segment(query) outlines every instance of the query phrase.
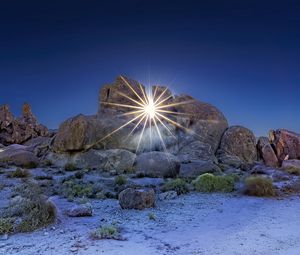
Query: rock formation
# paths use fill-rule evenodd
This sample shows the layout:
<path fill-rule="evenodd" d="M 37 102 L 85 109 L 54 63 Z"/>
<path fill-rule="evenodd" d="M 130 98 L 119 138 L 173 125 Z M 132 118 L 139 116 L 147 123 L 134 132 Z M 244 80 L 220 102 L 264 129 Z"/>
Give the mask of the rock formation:
<path fill-rule="evenodd" d="M 48 129 L 44 126 L 38 123 L 37 118 L 32 114 L 31 108 L 29 104 L 25 103 L 23 106 L 22 113 L 21 117 L 16 119 L 14 117 L 10 111 L 8 105 L 4 105 L 0 107 L 0 141 L 3 145 L 16 144 L 22 144 L 30 139 L 35 138 L 40 136 L 45 137 L 50 135 Z"/>

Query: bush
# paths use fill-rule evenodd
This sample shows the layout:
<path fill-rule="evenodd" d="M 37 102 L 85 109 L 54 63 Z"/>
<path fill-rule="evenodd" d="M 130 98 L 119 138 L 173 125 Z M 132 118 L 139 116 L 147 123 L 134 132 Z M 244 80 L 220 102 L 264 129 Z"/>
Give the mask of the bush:
<path fill-rule="evenodd" d="M 91 184 L 86 184 L 81 181 L 71 180 L 73 179 L 66 181 L 62 184 L 62 192 L 64 196 L 70 200 L 72 200 L 76 197 L 80 197 L 81 198 L 86 197 L 91 198 L 93 195 L 93 185 Z"/>
<path fill-rule="evenodd" d="M 14 226 L 13 228 L 14 220 L 13 218 L 0 218 L 0 235 L 13 233 L 14 231 Z"/>
<path fill-rule="evenodd" d="M 155 221 L 156 219 L 156 217 L 154 213 L 149 213 L 148 216 L 149 220 L 151 220 Z"/>
<path fill-rule="evenodd" d="M 10 207 L 7 209 L 6 213 L 8 217 L 17 217 L 22 219 L 17 225 L 15 229 L 18 232 L 28 232 L 33 231 L 40 228 L 48 225 L 54 221 L 56 216 L 56 211 L 55 207 L 51 202 L 47 201 L 47 199 L 41 192 L 39 186 L 33 183 L 24 184 L 16 188 L 16 191 L 18 195 L 11 203 Z"/>
<path fill-rule="evenodd" d="M 32 169 L 37 167 L 39 165 L 37 163 L 33 162 L 29 162 L 23 165 L 23 167 L 27 169 Z"/>
<path fill-rule="evenodd" d="M 30 172 L 26 169 L 17 168 L 15 171 L 9 173 L 8 176 L 10 178 L 28 178 L 30 176 Z"/>
<path fill-rule="evenodd" d="M 257 176 L 251 176 L 245 179 L 245 194 L 252 196 L 267 197 L 276 195 L 276 192 L 271 179 L 265 177 Z"/>
<path fill-rule="evenodd" d="M 103 226 L 96 230 L 92 232 L 90 236 L 94 239 L 112 239 L 119 240 L 121 239 L 119 231 L 117 227 L 113 224 L 111 225 L 109 225 Z"/>
<path fill-rule="evenodd" d="M 290 166 L 284 169 L 287 173 L 295 175 L 300 175 L 300 169 L 292 166 Z"/>
<path fill-rule="evenodd" d="M 76 171 L 77 169 L 77 167 L 72 163 L 66 163 L 64 167 L 64 170 L 67 171 Z"/>
<path fill-rule="evenodd" d="M 231 176 L 215 176 L 212 174 L 206 173 L 196 177 L 198 178 L 191 183 L 194 185 L 196 191 L 205 192 L 232 192 L 234 189 L 234 178 Z"/>
<path fill-rule="evenodd" d="M 185 194 L 189 192 L 188 186 L 186 182 L 187 181 L 185 181 L 181 179 L 177 178 L 178 179 L 171 180 L 166 183 L 162 188 L 163 191 L 168 191 L 173 190 L 171 191 L 176 191 L 178 195 Z"/>
<path fill-rule="evenodd" d="M 115 184 L 119 186 L 121 186 L 127 183 L 127 180 L 126 176 L 120 175 L 118 176 L 116 176 L 114 180 Z"/>

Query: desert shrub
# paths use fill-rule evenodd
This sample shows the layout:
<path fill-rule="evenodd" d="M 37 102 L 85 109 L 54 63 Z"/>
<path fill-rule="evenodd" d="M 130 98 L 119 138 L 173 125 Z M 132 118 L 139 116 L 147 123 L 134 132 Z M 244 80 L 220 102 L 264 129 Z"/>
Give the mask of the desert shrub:
<path fill-rule="evenodd" d="M 296 175 L 300 175 L 300 169 L 295 167 L 290 166 L 284 169 L 287 173 Z"/>
<path fill-rule="evenodd" d="M 67 171 L 76 171 L 77 169 L 77 167 L 72 163 L 66 163 L 64 167 L 64 170 Z"/>
<path fill-rule="evenodd" d="M 8 173 L 7 177 L 8 176 L 10 178 L 28 178 L 30 176 L 30 172 L 26 169 L 17 168 L 15 171 Z"/>
<path fill-rule="evenodd" d="M 96 239 L 112 239 L 119 240 L 120 238 L 120 234 L 118 229 L 115 224 L 110 225 L 102 226 L 101 227 L 91 233 L 91 238 Z"/>
<path fill-rule="evenodd" d="M 39 165 L 37 163 L 33 162 L 30 162 L 26 163 L 22 166 L 27 169 L 32 169 L 37 167 Z"/>
<path fill-rule="evenodd" d="M 172 190 L 177 192 L 178 195 L 183 194 L 185 194 L 189 192 L 188 186 L 186 181 L 183 180 L 179 178 L 173 180 L 171 180 L 167 182 L 167 183 L 163 185 L 162 190 L 164 191 L 168 191 Z"/>
<path fill-rule="evenodd" d="M 149 220 L 151 220 L 155 221 L 156 219 L 156 217 L 154 213 L 149 213 L 148 216 Z"/>
<path fill-rule="evenodd" d="M 82 179 L 84 176 L 85 172 L 83 171 L 77 171 L 74 176 L 74 177 L 78 179 Z"/>
<path fill-rule="evenodd" d="M 191 183 L 194 185 L 196 191 L 205 192 L 232 192 L 234 189 L 234 178 L 231 176 L 216 176 L 212 174 L 208 173 L 206 173 L 196 177 L 198 178 Z"/>
<path fill-rule="evenodd" d="M 276 192 L 271 179 L 265 177 L 259 176 L 251 176 L 245 179 L 245 194 L 252 196 L 257 196 L 261 197 L 268 196 L 275 196 Z"/>
<path fill-rule="evenodd" d="M 51 165 L 52 167 L 53 163 L 51 160 L 47 159 L 43 161 L 43 165 L 46 166 L 50 167 Z"/>
<path fill-rule="evenodd" d="M 33 183 L 28 183 L 17 187 L 15 191 L 18 195 L 11 203 L 9 207 L 6 212 L 7 217 L 18 217 L 22 219 L 16 226 L 15 230 L 18 232 L 28 232 L 33 231 L 42 227 L 46 226 L 51 223 L 55 220 L 56 212 L 55 206 L 51 202 L 47 201 L 47 199 L 41 192 L 39 186 Z"/>
<path fill-rule="evenodd" d="M 127 174 L 134 174 L 135 173 L 135 169 L 132 165 L 132 167 L 128 167 L 124 172 Z"/>
<path fill-rule="evenodd" d="M 118 176 L 116 176 L 114 180 L 115 184 L 119 186 L 123 185 L 127 183 L 127 179 L 126 176 L 120 175 Z"/>
<path fill-rule="evenodd" d="M 14 232 L 14 228 L 13 225 L 15 220 L 12 218 L 0 218 L 0 235 L 13 233 Z"/>
<path fill-rule="evenodd" d="M 62 192 L 64 196 L 70 200 L 74 199 L 76 197 L 82 197 L 80 198 L 86 197 L 91 198 L 93 195 L 93 185 L 85 183 L 81 182 L 83 181 L 78 181 L 80 182 L 70 179 L 72 180 L 65 181 L 62 185 Z"/>
<path fill-rule="evenodd" d="M 33 178 L 36 180 L 53 180 L 53 176 L 49 175 L 38 175 Z"/>

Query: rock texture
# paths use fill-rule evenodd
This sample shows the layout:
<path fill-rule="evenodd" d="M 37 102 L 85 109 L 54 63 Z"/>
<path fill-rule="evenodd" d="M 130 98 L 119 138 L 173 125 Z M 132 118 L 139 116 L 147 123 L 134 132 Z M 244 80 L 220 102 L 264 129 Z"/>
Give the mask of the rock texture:
<path fill-rule="evenodd" d="M 122 209 L 134 209 L 141 210 L 147 208 L 153 207 L 155 204 L 155 194 L 153 189 L 138 189 L 128 188 L 124 190 L 119 194 L 119 202 Z"/>
<path fill-rule="evenodd" d="M 141 175 L 151 177 L 175 177 L 178 175 L 180 167 L 180 163 L 178 159 L 173 155 L 168 153 L 160 152 L 147 152 L 149 153 L 144 153 L 137 156 L 135 168 L 138 175 Z"/>
<path fill-rule="evenodd" d="M 5 145 L 14 144 L 21 144 L 33 138 L 41 136 L 50 136 L 48 129 L 44 126 L 38 123 L 37 118 L 32 114 L 31 108 L 29 104 L 24 104 L 22 110 L 22 114 L 20 118 L 15 119 L 11 112 L 9 110 L 9 105 L 4 105 L 0 107 L 0 143 Z"/>
<path fill-rule="evenodd" d="M 76 205 L 71 208 L 65 212 L 70 217 L 89 217 L 93 215 L 93 211 L 92 206 L 90 203 L 85 203 L 87 204 Z"/>
<path fill-rule="evenodd" d="M 288 172 L 298 174 L 300 174 L 300 160 L 296 160 L 294 159 L 292 160 L 284 160 L 282 163 L 282 168 Z"/>
<path fill-rule="evenodd" d="M 278 129 L 280 130 L 272 131 L 270 133 L 270 140 L 273 145 L 274 145 L 277 157 L 280 162 L 280 163 L 287 157 L 290 159 L 300 159 L 300 134 L 298 134 L 294 132 L 283 129 Z"/>
<path fill-rule="evenodd" d="M 278 159 L 272 146 L 270 143 L 268 138 L 266 137 L 261 137 L 258 139 L 257 148 L 261 160 L 262 158 L 266 166 L 274 167 L 278 167 L 279 165 Z"/>
<path fill-rule="evenodd" d="M 186 164 L 181 164 L 180 168 L 179 177 L 182 178 L 195 178 L 202 174 L 207 173 L 220 173 L 221 171 L 219 167 L 213 163 L 209 161 L 202 161 L 198 160 L 200 161 L 196 161 Z"/>
<path fill-rule="evenodd" d="M 240 163 L 253 163 L 257 159 L 256 140 L 253 132 L 248 129 L 244 127 L 238 126 L 232 126 L 226 130 L 222 137 L 220 147 L 218 151 L 218 157 L 221 163 L 236 166 Z"/>

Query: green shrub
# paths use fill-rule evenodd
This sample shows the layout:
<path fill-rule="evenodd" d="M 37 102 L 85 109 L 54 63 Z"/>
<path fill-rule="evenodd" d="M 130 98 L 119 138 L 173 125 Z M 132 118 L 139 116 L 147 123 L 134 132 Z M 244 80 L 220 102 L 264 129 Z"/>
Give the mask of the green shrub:
<path fill-rule="evenodd" d="M 134 174 L 135 173 L 135 169 L 132 165 L 132 167 L 128 167 L 124 172 L 127 174 Z"/>
<path fill-rule="evenodd" d="M 81 198 L 86 197 L 91 198 L 93 195 L 93 185 L 84 183 L 82 181 L 68 180 L 69 181 L 65 181 L 62 185 L 62 192 L 64 196 L 70 200 L 72 200 L 76 197 L 80 197 Z"/>
<path fill-rule="evenodd" d="M 66 163 L 64 167 L 64 170 L 67 171 L 76 171 L 77 169 L 77 167 L 72 163 Z"/>
<path fill-rule="evenodd" d="M 118 176 L 116 176 L 114 180 L 115 184 L 119 186 L 121 186 L 127 183 L 127 180 L 126 176 L 120 175 Z"/>
<path fill-rule="evenodd" d="M 290 166 L 284 169 L 287 173 L 296 175 L 300 175 L 300 169 L 292 166 Z"/>
<path fill-rule="evenodd" d="M 47 159 L 43 161 L 43 165 L 46 166 L 50 167 L 51 165 L 52 167 L 53 163 L 51 160 Z"/>
<path fill-rule="evenodd" d="M 13 225 L 15 220 L 12 218 L 0 218 L 0 235 L 13 233 L 14 232 L 14 228 Z"/>
<path fill-rule="evenodd" d="M 183 180 L 179 178 L 173 180 L 171 180 L 167 182 L 167 183 L 163 185 L 162 190 L 164 191 L 168 191 L 173 190 L 171 191 L 176 191 L 178 195 L 185 194 L 189 192 L 188 186 L 186 181 Z"/>
<path fill-rule="evenodd" d="M 10 178 L 28 178 L 30 176 L 30 172 L 26 169 L 17 168 L 15 171 L 9 173 L 8 176 Z"/>
<path fill-rule="evenodd" d="M 149 220 L 151 220 L 155 221 L 156 219 L 156 217 L 154 213 L 149 213 L 148 216 Z"/>
<path fill-rule="evenodd" d="M 111 225 L 102 226 L 96 230 L 92 232 L 90 236 L 94 239 L 112 239 L 119 240 L 120 238 L 120 234 L 118 228 L 113 224 Z"/>
<path fill-rule="evenodd" d="M 265 177 L 259 176 L 251 176 L 245 179 L 245 194 L 252 196 L 266 197 L 275 196 L 276 194 L 276 192 L 271 179 Z"/>
<path fill-rule="evenodd" d="M 197 177 L 198 178 L 191 183 L 194 185 L 196 191 L 205 192 L 232 192 L 234 189 L 234 178 L 231 176 L 213 176 L 215 175 L 209 173 L 205 173 Z"/>
<path fill-rule="evenodd" d="M 29 184 L 24 184 L 16 188 L 16 191 L 18 195 L 16 199 L 12 201 L 10 207 L 7 209 L 6 214 L 9 217 L 16 217 L 21 218 L 21 222 L 17 224 L 15 228 L 16 232 L 28 232 L 33 231 L 40 228 L 48 225 L 54 221 L 56 216 L 56 211 L 55 207 L 51 202 L 47 201 L 47 199 L 41 192 L 39 186 L 33 183 L 27 183 Z"/>
<path fill-rule="evenodd" d="M 37 167 L 39 165 L 37 163 L 33 162 L 30 162 L 26 163 L 22 166 L 27 169 L 32 169 Z"/>

